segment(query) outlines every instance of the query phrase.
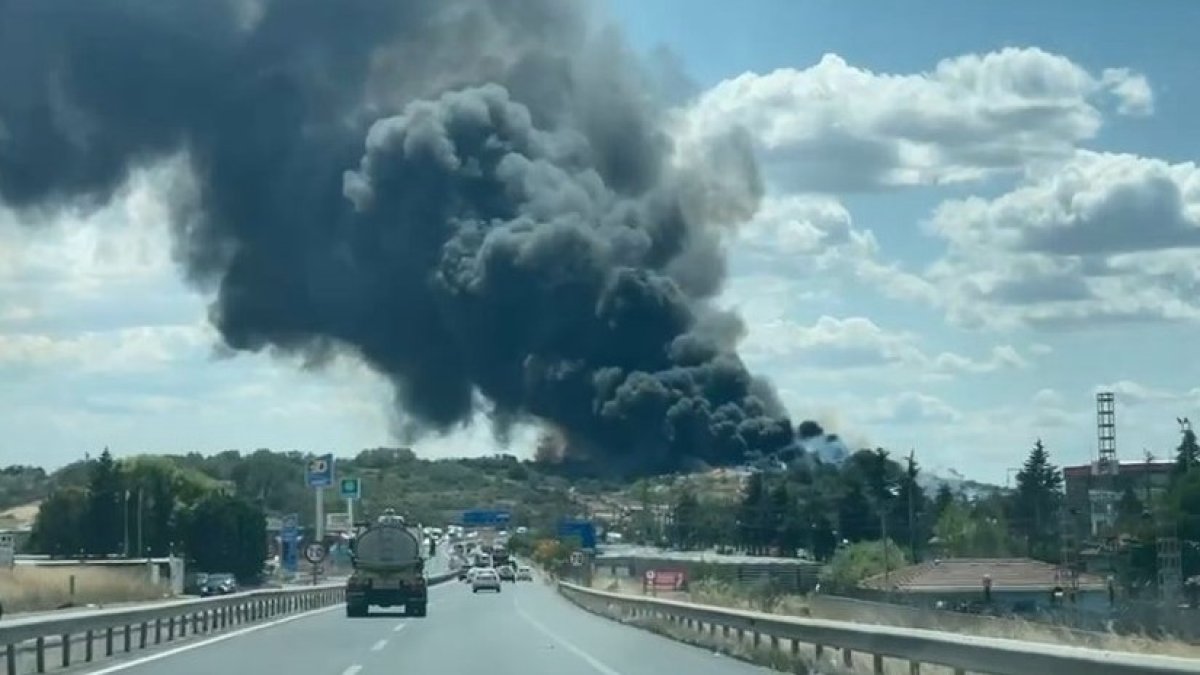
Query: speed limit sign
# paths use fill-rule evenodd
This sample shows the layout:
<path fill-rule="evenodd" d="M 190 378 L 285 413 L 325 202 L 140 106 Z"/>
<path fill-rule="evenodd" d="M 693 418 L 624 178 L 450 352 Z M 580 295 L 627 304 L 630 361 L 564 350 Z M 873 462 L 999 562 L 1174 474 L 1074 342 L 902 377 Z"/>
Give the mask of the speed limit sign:
<path fill-rule="evenodd" d="M 325 558 L 326 552 L 325 548 L 319 543 L 314 542 L 307 545 L 304 552 L 305 559 L 314 565 L 319 563 Z"/>
<path fill-rule="evenodd" d="M 647 570 L 645 573 L 645 577 L 648 582 L 653 582 L 656 576 L 655 570 Z"/>

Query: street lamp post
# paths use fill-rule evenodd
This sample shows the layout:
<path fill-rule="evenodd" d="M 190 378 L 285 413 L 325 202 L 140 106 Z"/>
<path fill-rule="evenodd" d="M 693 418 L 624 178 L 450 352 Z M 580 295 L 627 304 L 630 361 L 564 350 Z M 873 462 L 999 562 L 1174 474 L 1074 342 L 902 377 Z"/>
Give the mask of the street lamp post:
<path fill-rule="evenodd" d="M 886 592 L 891 593 L 890 574 L 890 546 L 887 528 L 887 522 L 890 511 L 891 500 L 897 497 L 899 493 L 898 489 L 894 484 L 886 488 L 885 493 L 881 500 L 878 508 L 881 522 L 881 534 L 883 543 L 885 568 L 884 575 Z"/>

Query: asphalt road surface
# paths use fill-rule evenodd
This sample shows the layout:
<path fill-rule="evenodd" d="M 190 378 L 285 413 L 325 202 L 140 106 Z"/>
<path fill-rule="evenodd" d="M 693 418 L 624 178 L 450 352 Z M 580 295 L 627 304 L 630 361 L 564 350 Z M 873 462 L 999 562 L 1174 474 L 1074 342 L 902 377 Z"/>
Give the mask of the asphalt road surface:
<path fill-rule="evenodd" d="M 502 593 L 472 593 L 466 584 L 451 582 L 430 588 L 429 616 L 418 619 L 374 607 L 368 618 L 348 619 L 341 605 L 148 653 L 126 661 L 104 663 L 81 671 L 101 675 L 197 675 L 257 673 L 286 673 L 290 675 L 391 675 L 395 673 L 435 673 L 452 675 L 658 675 L 675 673 L 693 675 L 765 675 L 772 672 L 596 616 L 574 607 L 541 581 L 504 584 Z"/>

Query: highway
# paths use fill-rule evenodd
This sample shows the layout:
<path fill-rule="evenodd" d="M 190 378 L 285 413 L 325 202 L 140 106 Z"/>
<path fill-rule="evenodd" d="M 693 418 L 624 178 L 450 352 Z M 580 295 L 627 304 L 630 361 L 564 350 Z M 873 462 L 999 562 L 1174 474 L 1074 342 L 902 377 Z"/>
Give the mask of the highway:
<path fill-rule="evenodd" d="M 199 675 L 247 673 L 286 673 L 290 675 L 381 675 L 397 673 L 422 673 L 510 675 L 658 675 L 677 672 L 698 675 L 765 675 L 772 672 L 596 616 L 574 607 L 543 582 L 505 584 L 503 592 L 472 594 L 468 585 L 455 581 L 430 588 L 429 617 L 418 619 L 374 608 L 368 618 L 348 619 L 339 606 L 145 653 L 123 661 L 109 661 L 77 672 L 132 675 Z"/>

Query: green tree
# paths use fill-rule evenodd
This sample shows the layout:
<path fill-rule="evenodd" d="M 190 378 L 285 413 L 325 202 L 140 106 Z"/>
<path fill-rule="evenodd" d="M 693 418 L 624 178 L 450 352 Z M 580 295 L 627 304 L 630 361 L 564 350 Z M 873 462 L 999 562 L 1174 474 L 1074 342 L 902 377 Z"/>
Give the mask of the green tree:
<path fill-rule="evenodd" d="M 119 467 L 106 447 L 98 459 L 91 466 L 88 489 L 86 549 L 89 554 L 103 555 L 121 552 L 123 544 L 124 495 L 124 483 Z"/>
<path fill-rule="evenodd" d="M 1012 508 L 1016 522 L 1016 530 L 1026 538 L 1026 555 L 1043 559 L 1056 559 L 1057 553 L 1056 537 L 1058 508 L 1061 504 L 1063 480 L 1061 471 L 1050 462 L 1048 453 L 1039 438 L 1017 475 L 1017 487 Z"/>
<path fill-rule="evenodd" d="M 811 533 L 812 543 L 810 548 L 813 557 L 819 561 L 827 561 L 835 554 L 837 547 L 837 538 L 830 521 L 826 516 L 820 516 L 811 523 Z"/>
<path fill-rule="evenodd" d="M 1012 554 L 1012 544 L 1007 524 L 999 510 L 978 509 L 974 511 L 955 501 L 945 508 L 934 527 L 934 533 L 939 543 L 940 552 L 951 557 L 1002 557 Z"/>
<path fill-rule="evenodd" d="M 854 542 L 880 538 L 879 522 L 869 501 L 862 483 L 853 478 L 845 483 L 842 494 L 837 503 L 837 514 L 839 530 L 841 538 Z"/>
<path fill-rule="evenodd" d="M 1195 433 L 1190 427 L 1185 429 L 1180 444 L 1177 448 L 1176 453 L 1176 462 L 1173 471 L 1176 476 L 1180 476 L 1186 473 L 1194 467 L 1200 467 L 1200 446 L 1197 442 L 1197 438 Z"/>
<path fill-rule="evenodd" d="M 695 548 L 698 543 L 700 527 L 700 506 L 694 491 L 690 485 L 684 485 L 679 492 L 672 509 L 672 519 L 670 531 L 672 543 L 685 550 Z"/>
<path fill-rule="evenodd" d="M 907 547 L 910 559 L 917 560 L 919 551 L 929 537 L 929 532 L 931 525 L 927 516 L 927 498 L 923 488 L 918 484 L 919 467 L 912 453 L 907 459 L 892 513 L 894 525 L 888 534 Z"/>
<path fill-rule="evenodd" d="M 764 475 L 760 472 L 754 472 L 749 477 L 744 488 L 738 510 L 737 525 L 739 542 L 753 554 L 761 553 L 769 541 L 770 533 L 767 516 L 768 502 Z"/>
<path fill-rule="evenodd" d="M 897 546 L 895 542 L 887 542 L 885 550 L 885 543 L 880 541 L 867 541 L 846 545 L 837 550 L 830 563 L 822 572 L 822 583 L 830 586 L 832 590 L 850 589 L 855 587 L 866 578 L 881 574 L 886 570 L 894 571 L 910 564 L 902 547 Z"/>
<path fill-rule="evenodd" d="M 87 521 L 88 495 L 84 489 L 77 487 L 65 487 L 52 492 L 40 505 L 34 521 L 31 537 L 31 547 L 36 552 L 57 556 L 75 556 L 86 550 L 88 543 L 87 534 Z"/>
<path fill-rule="evenodd" d="M 780 554 L 786 557 L 794 557 L 799 549 L 806 548 L 811 552 L 812 547 L 810 541 L 812 528 L 809 520 L 801 508 L 797 496 L 782 482 L 778 487 L 772 501 L 780 505 L 781 511 L 777 544 L 780 550 Z"/>
<path fill-rule="evenodd" d="M 180 483 L 176 476 L 180 472 L 171 461 L 163 457 L 146 457 L 130 459 L 123 464 L 126 490 L 129 497 L 128 508 L 122 508 L 126 518 L 124 525 L 130 534 L 130 541 L 127 550 L 133 555 L 145 555 L 160 556 L 168 554 L 177 538 L 176 511 L 180 501 L 177 495 Z M 137 550 L 139 539 L 142 549 Z"/>
<path fill-rule="evenodd" d="M 259 507 L 244 499 L 216 491 L 205 497 L 185 513 L 183 519 L 183 540 L 188 557 L 199 572 L 231 572 L 244 582 L 254 582 L 261 574 L 266 554 L 266 528 L 265 515 Z"/>
<path fill-rule="evenodd" d="M 942 482 L 939 487 L 934 500 L 934 514 L 936 523 L 936 518 L 940 518 L 946 509 L 955 502 L 955 496 L 949 484 Z"/>

